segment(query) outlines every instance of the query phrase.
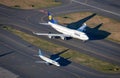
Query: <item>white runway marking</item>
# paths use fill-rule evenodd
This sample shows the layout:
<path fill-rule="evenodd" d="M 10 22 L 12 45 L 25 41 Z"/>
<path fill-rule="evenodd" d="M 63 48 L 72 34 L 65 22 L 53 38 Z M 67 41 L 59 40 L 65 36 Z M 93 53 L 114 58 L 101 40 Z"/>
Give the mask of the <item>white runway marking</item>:
<path fill-rule="evenodd" d="M 120 17 L 120 14 L 107 10 L 97 7 L 91 5 L 81 2 L 80 2 L 76 0 L 71 0 L 74 2 L 87 6 L 100 10 L 105 12 L 110 13 L 112 14 Z"/>

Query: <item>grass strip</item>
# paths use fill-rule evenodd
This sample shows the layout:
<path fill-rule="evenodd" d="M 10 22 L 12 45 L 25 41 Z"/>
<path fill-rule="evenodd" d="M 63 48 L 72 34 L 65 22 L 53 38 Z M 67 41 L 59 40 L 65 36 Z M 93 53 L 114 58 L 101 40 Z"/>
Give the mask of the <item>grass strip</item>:
<path fill-rule="evenodd" d="M 94 69 L 102 72 L 111 73 L 120 73 L 120 66 L 109 63 L 98 59 L 82 53 L 76 51 L 69 49 L 71 50 L 69 50 L 65 53 L 61 55 L 62 57 L 66 58 L 71 57 L 70 60 L 75 62 L 78 63 L 88 66 Z M 21 31 L 17 30 L 7 26 L 4 26 L 4 29 L 7 30 L 8 30 L 15 34 L 24 40 L 32 44 L 45 50 L 48 51 L 55 53 L 60 52 L 58 51 L 62 51 L 68 48 L 52 43 L 47 41 L 39 38 L 35 36 L 30 35 Z"/>
<path fill-rule="evenodd" d="M 1 4 L 15 8 L 17 8 L 21 9 L 19 8 L 24 9 L 32 9 L 43 8 L 47 8 L 53 6 L 57 6 L 63 4 L 61 2 L 54 0 L 0 0 L 0 4 Z"/>

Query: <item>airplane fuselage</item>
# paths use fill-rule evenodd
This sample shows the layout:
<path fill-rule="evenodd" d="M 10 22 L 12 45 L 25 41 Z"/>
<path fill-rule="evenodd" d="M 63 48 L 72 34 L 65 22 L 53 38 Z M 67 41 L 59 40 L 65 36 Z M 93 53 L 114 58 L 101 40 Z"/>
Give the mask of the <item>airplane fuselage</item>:
<path fill-rule="evenodd" d="M 39 55 L 40 58 L 49 63 L 57 66 L 59 66 L 61 65 L 57 62 L 44 56 Z"/>
<path fill-rule="evenodd" d="M 66 34 L 64 35 L 69 35 L 71 37 L 83 40 L 85 41 L 89 39 L 87 35 L 83 32 L 76 30 L 65 27 L 60 25 L 49 22 L 47 23 L 49 24 L 56 30 L 61 33 Z"/>

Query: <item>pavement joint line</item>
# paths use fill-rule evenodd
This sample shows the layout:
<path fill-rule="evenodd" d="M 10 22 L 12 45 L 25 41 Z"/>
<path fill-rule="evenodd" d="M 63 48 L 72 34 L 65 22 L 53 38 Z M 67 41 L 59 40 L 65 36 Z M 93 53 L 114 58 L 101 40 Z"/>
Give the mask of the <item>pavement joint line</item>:
<path fill-rule="evenodd" d="M 87 6 L 100 10 L 105 12 L 110 13 L 112 14 L 120 17 L 120 14 L 114 12 L 104 9 L 97 7 L 96 7 L 92 5 L 87 4 L 82 2 L 80 2 L 76 0 L 72 0 L 73 2 L 81 4 Z"/>

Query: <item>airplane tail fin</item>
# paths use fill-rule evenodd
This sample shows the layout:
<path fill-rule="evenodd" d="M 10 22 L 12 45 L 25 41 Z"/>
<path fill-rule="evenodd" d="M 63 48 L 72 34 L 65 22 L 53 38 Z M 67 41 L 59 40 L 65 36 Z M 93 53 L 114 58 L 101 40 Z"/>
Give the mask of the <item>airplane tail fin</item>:
<path fill-rule="evenodd" d="M 42 54 L 41 50 L 39 48 L 39 56 L 43 55 Z"/>
<path fill-rule="evenodd" d="M 48 12 L 48 17 L 49 21 L 56 24 L 58 22 L 55 20 L 54 19 L 50 12 Z"/>

